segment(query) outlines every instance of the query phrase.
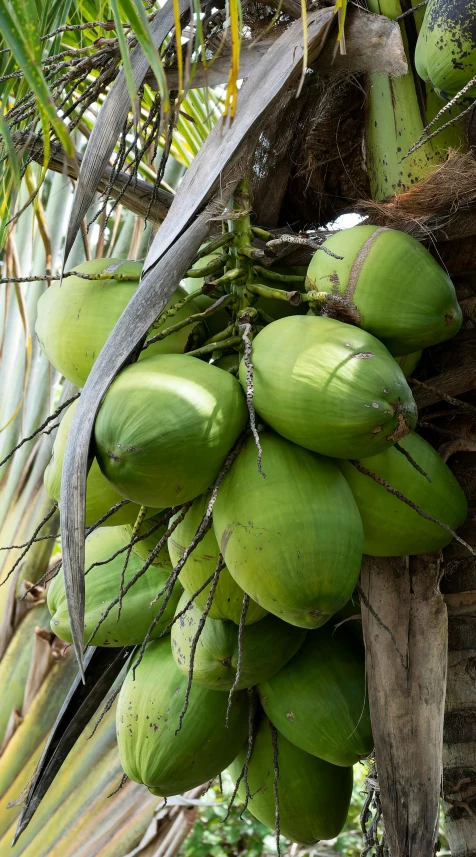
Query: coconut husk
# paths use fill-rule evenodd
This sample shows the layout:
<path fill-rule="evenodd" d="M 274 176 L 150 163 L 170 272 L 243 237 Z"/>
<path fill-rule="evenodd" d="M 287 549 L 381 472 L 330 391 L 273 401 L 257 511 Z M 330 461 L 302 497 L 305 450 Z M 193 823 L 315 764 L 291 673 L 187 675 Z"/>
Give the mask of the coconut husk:
<path fill-rule="evenodd" d="M 465 153 L 450 150 L 447 160 L 424 179 L 409 190 L 380 202 L 362 198 L 355 208 L 357 212 L 368 217 L 369 222 L 405 231 L 420 240 L 430 239 L 441 241 L 449 241 L 476 234 L 476 160 L 472 151 Z"/>

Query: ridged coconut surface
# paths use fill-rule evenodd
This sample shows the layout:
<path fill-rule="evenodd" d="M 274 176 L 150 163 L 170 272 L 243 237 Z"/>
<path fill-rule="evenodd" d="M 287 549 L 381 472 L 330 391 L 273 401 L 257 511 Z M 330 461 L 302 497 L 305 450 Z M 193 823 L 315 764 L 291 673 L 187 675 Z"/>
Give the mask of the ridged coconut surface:
<path fill-rule="evenodd" d="M 280 831 L 288 839 L 308 846 L 321 839 L 328 840 L 338 835 L 345 823 L 351 800 L 353 779 L 352 768 L 337 767 L 304 752 L 287 740 L 282 734 L 278 732 L 277 741 L 279 772 L 278 788 Z M 274 772 L 272 735 L 268 719 L 264 717 L 257 732 L 248 771 L 248 781 L 251 797 L 247 807 L 255 817 L 271 829 L 275 828 L 276 813 L 274 789 Z M 246 759 L 246 751 L 242 750 L 229 769 L 233 782 L 238 779 Z M 242 780 L 238 790 L 240 798 L 245 800 L 245 786 Z"/>
<path fill-rule="evenodd" d="M 476 74 L 476 0 L 429 0 L 415 50 L 415 63 L 418 74 L 425 80 L 429 80 L 442 97 L 448 100 L 457 94 Z M 476 86 L 472 85 L 465 98 L 474 98 L 476 94 Z"/>
<path fill-rule="evenodd" d="M 102 473 L 96 459 L 93 459 L 87 478 L 86 489 L 86 526 L 91 526 L 108 512 L 115 505 L 124 499 L 110 484 Z M 77 405 L 75 401 L 64 413 L 54 443 L 50 460 L 44 474 L 44 485 L 48 496 L 59 504 L 60 500 L 62 469 L 68 434 Z M 118 526 L 124 524 L 134 523 L 141 507 L 129 502 L 104 521 L 104 526 Z M 147 513 L 152 515 L 155 510 L 151 509 Z"/>
<path fill-rule="evenodd" d="M 73 270 L 92 276 L 101 275 L 101 279 L 90 280 L 72 276 L 64 279 L 61 285 L 55 281 L 42 295 L 38 303 L 38 312 L 35 330 L 42 349 L 48 359 L 66 378 L 79 387 L 83 386 L 98 355 L 115 325 L 137 288 L 142 267 L 141 263 L 109 259 L 97 259 L 80 264 Z M 180 331 L 151 346 L 144 354 L 171 353 L 182 353 L 194 324 L 191 324 Z M 170 321 L 170 325 L 186 319 L 192 312 L 198 312 L 199 308 L 191 303 L 179 311 Z M 185 292 L 178 288 L 164 310 L 185 296 Z M 107 277 L 108 270 L 115 276 Z"/>
<path fill-rule="evenodd" d="M 157 355 L 129 366 L 120 373 L 111 386 L 99 411 L 95 426 L 95 448 L 100 467 L 105 476 L 122 495 L 135 502 L 159 508 L 170 507 L 195 498 L 210 487 L 244 426 L 248 415 L 244 397 L 238 381 L 228 373 L 192 357 L 181 355 Z"/>
<path fill-rule="evenodd" d="M 213 529 L 210 529 L 198 544 L 185 563 L 179 577 L 186 593 L 192 598 L 195 593 L 215 571 L 219 554 L 219 547 Z M 242 609 L 244 592 L 230 574 L 227 568 L 223 566 L 209 612 L 210 619 L 229 620 L 239 625 Z M 200 524 L 209 502 L 209 495 L 198 497 L 168 540 L 168 547 L 171 559 L 174 566 L 178 563 L 187 547 L 191 542 Z M 254 601 L 250 600 L 246 616 L 246 625 L 251 624 L 263 618 L 267 611 Z M 211 582 L 195 598 L 195 604 L 202 611 L 205 607 L 211 586 Z"/>
<path fill-rule="evenodd" d="M 322 291 L 342 297 L 345 304 L 328 303 L 330 314 L 356 324 L 382 341 L 393 355 L 407 354 L 449 339 L 457 333 L 461 325 L 462 315 L 452 282 L 445 271 L 422 244 L 407 234 L 393 229 L 359 225 L 334 234 L 324 242 L 323 246 L 336 255 L 332 256 L 321 250 L 316 252 L 309 266 L 306 282 L 307 290 Z"/>
<path fill-rule="evenodd" d="M 365 682 L 365 670 L 364 651 L 353 635 L 348 635 L 344 628 L 334 629 L 328 627 L 308 633 L 302 647 L 283 669 L 259 686 L 260 699 L 266 713 L 279 731 L 294 744 L 303 750 L 338 766 L 351 766 L 369 754 L 373 747 L 373 743 Z"/>
<path fill-rule="evenodd" d="M 253 437 L 248 440 L 220 486 L 213 515 L 215 533 L 229 571 L 240 586 L 260 605 L 283 620 L 300 627 L 311 628 L 319 627 L 350 598 L 358 577 L 362 554 L 363 534 L 360 516 L 348 485 L 334 462 L 295 445 L 268 431 L 260 436 L 263 451 L 262 466 L 266 479 L 257 470 L 257 452 Z"/>
<path fill-rule="evenodd" d="M 259 621 L 244 628 L 240 680 L 236 689 L 248 688 L 273 675 L 295 654 L 303 642 L 307 632 L 282 621 L 270 615 Z M 193 679 L 199 684 L 212 690 L 230 690 L 235 681 L 239 656 L 238 637 L 238 627 L 232 622 L 207 618 L 199 638 L 194 658 Z M 186 676 L 189 672 L 191 647 L 203 612 L 192 604 L 185 614 L 176 621 L 171 631 L 172 652 L 178 667 Z M 184 593 L 177 607 L 177 613 L 184 609 L 189 599 L 188 595 Z"/>
<path fill-rule="evenodd" d="M 404 375 L 383 344 L 369 333 L 356 327 L 325 317 L 303 316 L 275 321 L 260 331 L 254 340 L 252 350 L 254 394 L 253 402 L 258 414 L 280 434 L 297 444 L 325 455 L 346 458 L 376 454 L 404 436 L 416 424 L 417 409 Z M 239 374 L 242 385 L 246 390 L 246 368 L 242 360 Z"/>
<path fill-rule="evenodd" d="M 347 461 L 340 461 L 339 465 L 351 488 L 359 508 L 364 528 L 364 553 L 376 556 L 399 556 L 433 552 L 450 543 L 452 536 L 447 530 L 424 518 L 416 511 Z M 382 479 L 425 512 L 453 529 L 457 529 L 464 521 L 467 515 L 467 504 L 464 492 L 449 468 L 429 443 L 415 433 L 411 433 L 401 441 L 401 445 L 430 478 L 430 483 L 397 449 L 392 448 L 377 456 L 359 461 L 361 465 Z"/>
<path fill-rule="evenodd" d="M 119 695 L 116 718 L 119 753 L 124 772 L 135 782 L 144 783 L 152 793 L 163 797 L 182 793 L 215 778 L 236 756 L 247 739 L 247 695 L 243 692 L 235 695 L 227 729 L 225 723 L 228 698 L 226 694 L 208 690 L 192 683 L 188 709 L 179 732 L 175 734 L 184 702 L 187 680 L 177 667 L 170 651 L 170 639 L 166 638 L 147 645 L 143 659 L 137 669 L 134 682 L 132 669 L 130 669 Z"/>
<path fill-rule="evenodd" d="M 126 527 L 97 528 L 86 540 L 85 565 L 85 626 L 84 642 L 88 641 L 97 624 L 110 604 L 120 593 L 121 579 L 126 553 L 122 551 L 115 559 L 110 559 L 115 553 L 129 543 L 129 535 Z M 113 647 L 141 644 L 151 623 L 158 613 L 163 603 L 163 596 L 151 607 L 151 602 L 164 587 L 168 578 L 168 572 L 152 567 L 136 581 L 123 598 L 121 614 L 118 622 L 118 605 L 114 607 L 99 628 L 92 641 L 93 645 Z M 54 633 L 64 641 L 72 641 L 65 591 L 63 570 L 53 580 L 48 589 L 48 605 L 51 615 L 51 627 Z M 172 618 L 182 591 L 180 584 L 176 584 L 163 615 L 152 632 L 152 639 L 158 637 Z M 131 552 L 123 581 L 127 585 L 140 570 L 144 562 Z M 95 562 L 100 564 L 88 570 Z"/>

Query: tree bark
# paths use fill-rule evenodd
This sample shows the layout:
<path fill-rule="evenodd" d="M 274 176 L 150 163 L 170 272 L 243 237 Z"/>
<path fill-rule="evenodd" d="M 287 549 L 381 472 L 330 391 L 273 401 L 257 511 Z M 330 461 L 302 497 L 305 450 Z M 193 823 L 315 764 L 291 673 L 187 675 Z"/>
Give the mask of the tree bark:
<path fill-rule="evenodd" d="M 387 840 L 392 857 L 433 857 L 438 831 L 439 800 L 442 771 L 442 740 L 446 674 L 447 620 L 446 609 L 438 589 L 439 555 L 395 558 L 365 557 L 361 575 L 361 597 L 370 708 L 375 745 L 375 753 Z"/>

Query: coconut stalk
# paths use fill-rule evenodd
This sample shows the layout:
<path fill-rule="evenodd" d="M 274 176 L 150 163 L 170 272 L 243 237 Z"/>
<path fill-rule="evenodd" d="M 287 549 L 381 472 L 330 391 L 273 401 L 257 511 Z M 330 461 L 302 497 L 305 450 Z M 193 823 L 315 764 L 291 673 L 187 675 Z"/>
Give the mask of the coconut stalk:
<path fill-rule="evenodd" d="M 412 66 L 412 52 L 405 27 L 410 28 L 413 23 L 407 20 L 400 23 L 408 65 L 408 73 L 398 77 L 376 72 L 370 73 L 367 113 L 366 158 L 372 199 L 379 200 L 408 190 L 445 160 L 449 146 L 459 147 L 462 141 L 459 128 L 445 130 L 407 156 L 408 152 L 421 137 L 427 124 L 443 105 L 437 105 L 437 97 L 431 87 L 427 87 L 427 98 L 425 98 L 425 84 L 418 77 Z M 368 5 L 372 12 L 384 15 L 393 20 L 407 8 L 398 0 L 369 0 Z"/>

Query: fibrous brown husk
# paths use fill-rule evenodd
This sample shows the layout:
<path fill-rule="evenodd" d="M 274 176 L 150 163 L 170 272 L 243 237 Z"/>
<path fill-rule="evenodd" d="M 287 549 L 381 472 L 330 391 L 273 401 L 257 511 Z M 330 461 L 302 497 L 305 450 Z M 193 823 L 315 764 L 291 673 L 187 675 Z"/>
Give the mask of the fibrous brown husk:
<path fill-rule="evenodd" d="M 344 211 L 357 199 L 368 194 L 368 182 L 362 155 L 363 120 L 362 108 L 365 96 L 357 76 L 328 77 L 315 72 L 307 72 L 303 97 L 297 98 L 295 84 L 290 88 L 264 129 L 255 154 L 253 186 L 254 209 L 257 223 L 264 226 L 287 226 L 296 231 L 325 225 Z"/>
<path fill-rule="evenodd" d="M 365 199 L 361 200 L 356 207 L 357 212 L 368 217 L 369 223 L 399 229 L 408 233 L 420 240 L 431 238 L 441 241 L 448 241 L 476 234 L 476 160 L 472 151 L 465 153 L 450 150 L 446 161 L 423 180 L 406 192 L 393 196 L 381 202 Z"/>

